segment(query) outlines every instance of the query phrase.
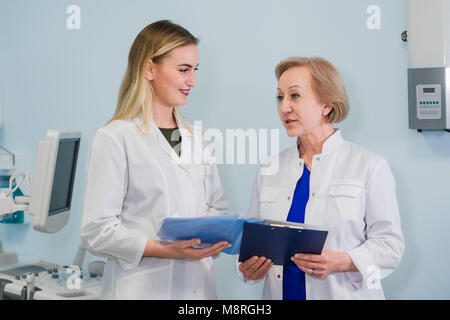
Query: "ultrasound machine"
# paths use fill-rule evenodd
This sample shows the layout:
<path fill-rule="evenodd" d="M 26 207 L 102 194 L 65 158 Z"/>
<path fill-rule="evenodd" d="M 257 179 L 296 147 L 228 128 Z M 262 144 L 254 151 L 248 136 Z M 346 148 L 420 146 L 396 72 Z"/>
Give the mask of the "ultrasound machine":
<path fill-rule="evenodd" d="M 65 226 L 69 219 L 76 167 L 81 136 L 81 132 L 72 132 L 48 130 L 45 141 L 39 141 L 32 186 L 30 180 L 25 172 L 20 171 L 11 176 L 8 190 L 0 193 L 0 220 L 4 217 L 18 211 L 25 211 L 33 216 L 33 227 L 37 232 L 54 233 L 60 230 Z M 72 265 L 61 265 L 38 259 L 18 260 L 16 252 L 4 252 L 0 241 L 0 300 L 7 299 L 36 300 L 91 299 L 99 299 L 100 295 L 104 263 L 100 261 L 91 262 L 86 271 L 81 268 L 84 258 L 85 250 L 81 245 Z M 30 196 L 18 196 L 13 198 L 12 194 L 24 180 L 28 180 L 32 190 Z M 15 183 L 18 177 L 22 177 L 21 182 Z"/>

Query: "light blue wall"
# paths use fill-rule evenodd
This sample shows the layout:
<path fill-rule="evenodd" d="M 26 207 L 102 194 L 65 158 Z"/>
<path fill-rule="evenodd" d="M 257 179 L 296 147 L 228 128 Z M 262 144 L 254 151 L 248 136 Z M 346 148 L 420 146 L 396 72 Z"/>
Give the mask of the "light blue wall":
<path fill-rule="evenodd" d="M 214 1 L 84 0 L 65 1 L 47 0 L 0 0 L 0 100 L 3 123 L 0 129 L 0 144 L 18 155 L 18 168 L 32 173 L 38 140 L 43 139 L 48 129 L 82 130 L 82 140 L 73 198 L 73 209 L 69 224 L 57 234 L 36 233 L 30 225 L 0 225 L 0 236 L 6 250 L 16 250 L 20 256 L 36 256 L 62 264 L 71 264 L 78 245 L 85 181 L 84 172 L 88 150 L 95 131 L 111 117 L 115 106 L 118 89 L 126 66 L 128 50 L 135 36 L 146 25 L 159 19 L 168 18 L 184 26 L 200 38 L 200 67 L 197 84 L 183 110 L 188 119 L 203 119 L 204 128 L 280 128 L 280 146 L 284 148 L 294 143 L 285 134 L 276 112 L 274 66 L 284 57 L 320 55 L 332 61 L 343 74 L 351 104 L 351 111 L 347 120 L 338 125 L 345 137 L 387 157 L 396 178 L 406 249 L 403 261 L 395 272 L 383 281 L 386 297 L 393 299 L 450 299 L 450 277 L 447 271 L 450 264 L 449 244 L 450 206 L 450 133 L 434 131 L 421 133 L 408 129 L 407 94 L 407 45 L 401 41 L 400 34 L 406 27 L 406 2 L 386 0 L 348 0 Z M 256 169 L 255 165 L 221 165 L 220 170 L 224 186 L 234 213 L 246 212 Z M 262 285 L 245 286 L 235 278 L 234 257 L 223 255 L 216 261 L 219 298 L 260 298 Z M 66 9 L 72 3 L 81 7 L 81 30 L 66 29 Z M 366 9 L 371 3 L 381 7 L 381 30 L 368 30 Z"/>

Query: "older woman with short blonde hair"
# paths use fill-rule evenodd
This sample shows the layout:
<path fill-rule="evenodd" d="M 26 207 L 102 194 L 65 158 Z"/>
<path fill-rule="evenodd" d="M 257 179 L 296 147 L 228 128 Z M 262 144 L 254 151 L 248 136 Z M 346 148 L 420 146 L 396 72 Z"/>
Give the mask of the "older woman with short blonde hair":
<path fill-rule="evenodd" d="M 345 87 L 343 80 L 336 68 L 326 60 L 322 58 L 288 58 L 279 63 L 276 68 L 275 73 L 278 80 L 282 74 L 290 68 L 299 67 L 305 67 L 309 69 L 311 74 L 311 87 L 316 96 L 322 100 L 333 105 L 331 112 L 326 116 L 326 120 L 330 123 L 340 122 L 347 117 L 349 110 L 349 105 L 348 98 L 346 94 Z"/>
<path fill-rule="evenodd" d="M 392 273 L 401 260 L 404 250 L 404 239 L 402 233 L 394 178 L 387 162 L 384 158 L 342 138 L 340 130 L 334 128 L 333 123 L 344 120 L 349 112 L 349 104 L 342 78 L 336 68 L 328 61 L 322 58 L 291 58 L 280 61 L 275 71 L 278 82 L 277 95 L 279 115 L 288 135 L 297 139 L 297 144 L 278 154 L 279 171 L 272 175 L 263 175 L 260 170 L 257 175 L 248 216 L 258 218 L 296 222 L 320 226 L 330 230 L 324 249 L 320 255 L 296 253 L 292 256 L 290 264 L 282 266 L 274 265 L 269 257 L 253 257 L 237 265 L 242 280 L 249 283 L 265 279 L 263 298 L 268 299 L 304 300 L 309 299 L 384 299 L 384 294 L 379 280 Z"/>

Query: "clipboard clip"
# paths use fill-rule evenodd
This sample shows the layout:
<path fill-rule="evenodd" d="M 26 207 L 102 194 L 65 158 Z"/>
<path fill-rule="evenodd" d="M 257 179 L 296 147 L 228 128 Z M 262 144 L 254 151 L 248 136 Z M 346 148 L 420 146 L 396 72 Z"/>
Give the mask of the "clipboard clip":
<path fill-rule="evenodd" d="M 304 227 L 303 225 L 299 224 L 292 223 L 286 222 L 287 223 L 279 222 L 274 222 L 268 221 L 268 223 L 270 226 L 277 227 L 286 227 L 294 229 L 298 229 L 299 232 L 301 232 Z"/>
<path fill-rule="evenodd" d="M 302 223 L 283 221 L 271 220 L 264 220 L 263 223 L 272 227 L 287 227 L 289 228 L 298 230 L 299 233 L 303 230 L 307 231 L 308 230 L 324 231 L 328 232 L 330 231 L 326 228 Z"/>

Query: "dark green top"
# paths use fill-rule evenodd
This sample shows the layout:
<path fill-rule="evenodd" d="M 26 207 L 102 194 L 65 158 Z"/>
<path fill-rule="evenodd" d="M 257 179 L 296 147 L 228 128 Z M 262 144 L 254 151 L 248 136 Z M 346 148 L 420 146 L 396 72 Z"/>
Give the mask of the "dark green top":
<path fill-rule="evenodd" d="M 164 136 L 176 153 L 177 151 L 178 156 L 180 156 L 181 150 L 181 136 L 178 128 L 159 128 L 161 132 Z"/>

